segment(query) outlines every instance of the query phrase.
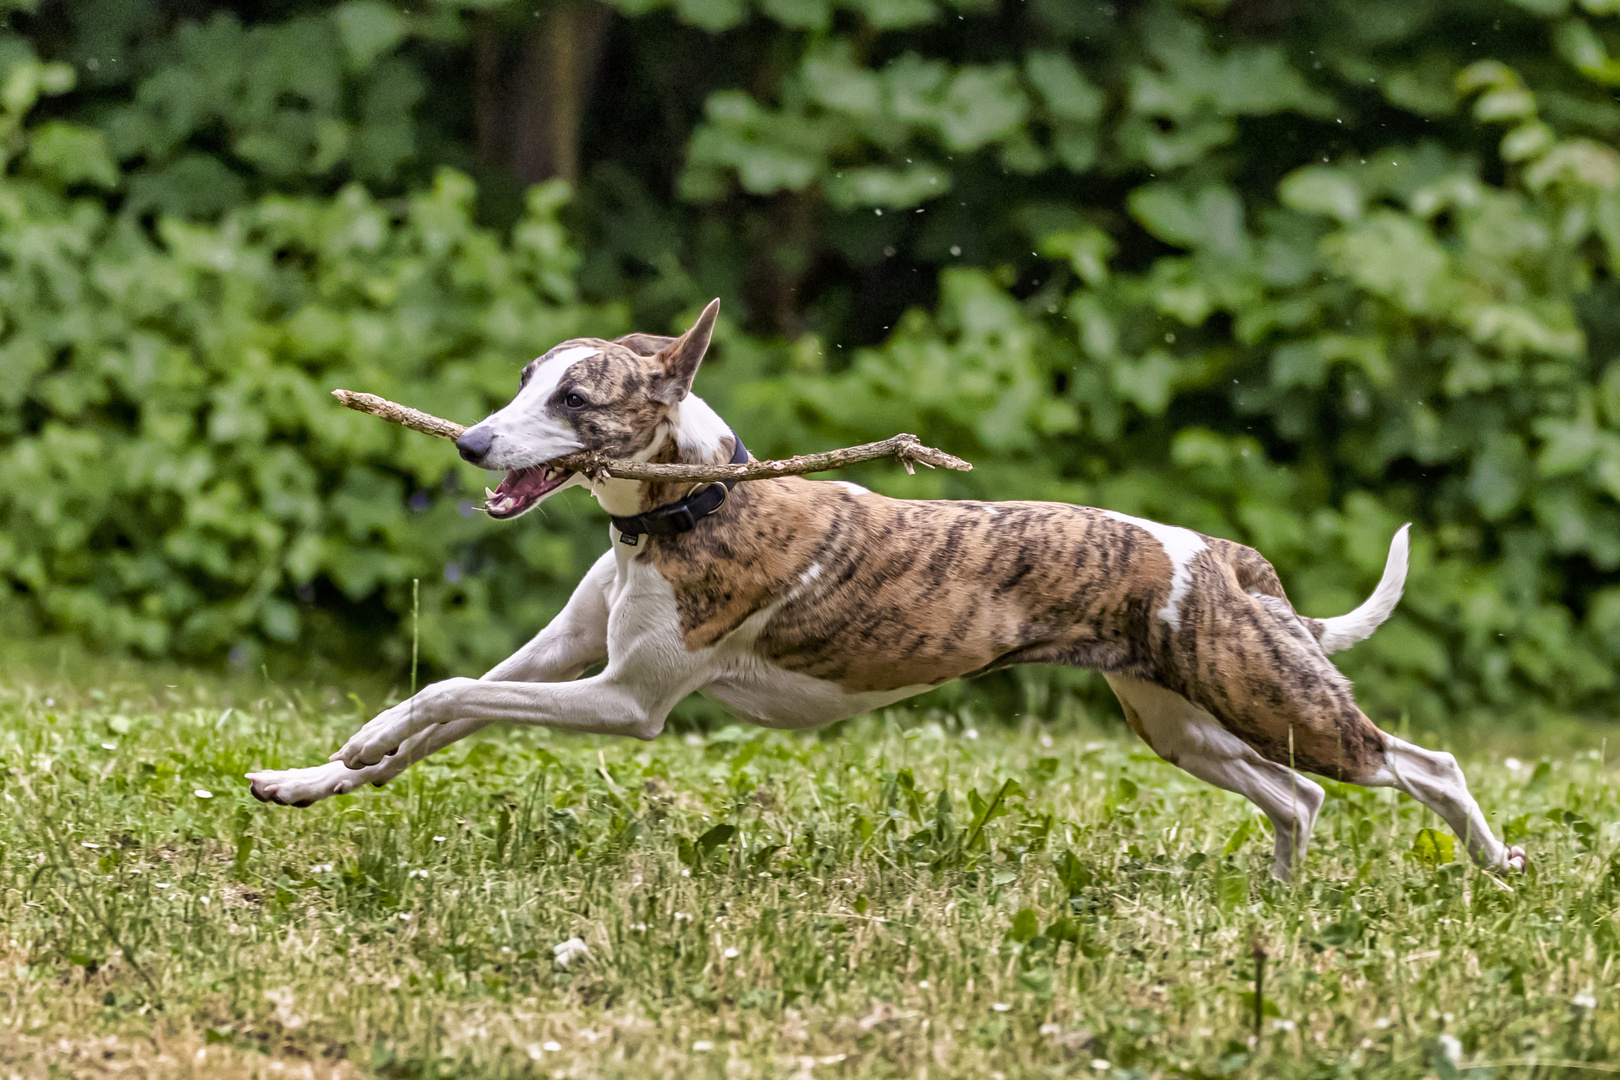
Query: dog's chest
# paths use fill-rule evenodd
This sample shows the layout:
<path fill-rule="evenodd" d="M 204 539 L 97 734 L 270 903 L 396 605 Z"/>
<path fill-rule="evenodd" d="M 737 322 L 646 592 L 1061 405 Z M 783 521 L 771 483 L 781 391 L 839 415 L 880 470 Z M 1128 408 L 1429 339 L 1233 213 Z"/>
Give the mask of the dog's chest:
<path fill-rule="evenodd" d="M 851 692 L 835 681 L 791 671 L 758 655 L 760 634 L 785 606 L 786 598 L 760 608 L 713 644 L 694 649 L 684 633 L 675 589 L 652 565 L 621 555 L 618 572 L 609 599 L 609 664 L 637 678 L 651 678 L 685 692 L 698 689 L 740 715 L 770 728 L 811 728 L 889 704 L 929 688 L 925 685 L 909 685 L 879 691 Z"/>

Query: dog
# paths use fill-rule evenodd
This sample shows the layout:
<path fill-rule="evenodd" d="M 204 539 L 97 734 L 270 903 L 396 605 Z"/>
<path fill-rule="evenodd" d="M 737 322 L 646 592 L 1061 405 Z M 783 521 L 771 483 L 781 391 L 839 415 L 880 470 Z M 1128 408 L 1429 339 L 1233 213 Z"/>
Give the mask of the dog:
<path fill-rule="evenodd" d="M 506 475 L 487 498 L 491 517 L 513 520 L 563 489 L 585 485 L 612 518 L 610 550 L 593 565 L 555 621 L 483 677 L 439 681 L 370 720 L 323 766 L 247 774 L 257 799 L 297 806 L 394 778 L 410 764 L 498 720 L 563 730 L 654 739 L 677 701 L 699 690 L 755 724 L 777 729 L 809 729 L 881 707 L 947 682 L 1022 663 L 1074 665 L 1100 670 L 1119 699 L 1128 725 L 1160 756 L 1206 782 L 1249 798 L 1275 825 L 1274 875 L 1286 881 L 1300 864 L 1325 792 L 1305 772 L 1359 785 L 1396 787 L 1440 815 L 1485 869 L 1524 870 L 1526 855 L 1495 837 L 1452 755 L 1424 749 L 1382 731 L 1363 713 L 1329 655 L 1367 637 L 1390 615 L 1402 594 L 1407 569 L 1408 526 L 1395 534 L 1381 581 L 1366 603 L 1338 619 L 1296 614 L 1270 562 L 1245 545 L 1107 510 L 1044 502 L 913 501 L 885 498 L 850 482 L 789 478 L 702 485 L 584 477 L 552 463 L 579 450 L 650 462 L 714 463 L 749 460 L 740 438 L 691 390 L 719 313 L 715 300 L 683 335 L 568 340 L 524 367 L 517 396 L 457 440 L 465 461 Z"/>

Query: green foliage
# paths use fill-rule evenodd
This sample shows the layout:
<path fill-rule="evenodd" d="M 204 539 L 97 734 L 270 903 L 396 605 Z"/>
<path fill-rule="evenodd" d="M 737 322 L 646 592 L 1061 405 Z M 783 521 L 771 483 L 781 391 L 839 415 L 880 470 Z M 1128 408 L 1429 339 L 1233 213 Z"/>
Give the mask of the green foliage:
<path fill-rule="evenodd" d="M 1453 862 L 1455 857 L 1455 841 L 1453 835 L 1431 828 L 1426 828 L 1418 831 L 1414 838 L 1408 857 L 1420 865 L 1433 869 Z"/>
<path fill-rule="evenodd" d="M 411 578 L 423 581 L 423 657 L 436 671 L 488 663 L 540 625 L 604 541 L 580 499 L 501 530 L 459 512 L 480 481 L 439 447 L 336 412 L 323 392 L 345 382 L 468 420 L 502 399 L 519 364 L 568 334 L 664 329 L 718 291 L 729 315 L 700 388 L 760 453 L 810 450 L 910 429 L 975 461 L 971 475 L 907 477 L 871 467 L 860 478 L 893 495 L 1061 499 L 1110 506 L 1253 543 L 1276 563 L 1298 607 L 1337 615 L 1367 594 L 1398 524 L 1417 523 L 1407 598 L 1391 624 L 1342 660 L 1375 718 L 1432 721 L 1609 710 L 1620 656 L 1620 285 L 1620 177 L 1616 15 L 1603 5 L 1340 1 L 1314 5 L 993 3 L 920 0 L 616 0 L 613 61 L 657 107 L 598 88 L 577 201 L 542 186 L 512 223 L 489 224 L 456 162 L 490 176 L 466 144 L 472 73 L 481 32 L 536 24 L 517 0 L 427 6 L 353 0 L 276 15 L 171 16 L 157 4 L 89 3 L 60 26 L 22 8 L 0 44 L 0 459 L 0 574 L 37 622 L 113 645 L 195 658 L 317 650 L 346 662 L 400 664 Z"/>
<path fill-rule="evenodd" d="M 711 196 L 728 169 L 746 192 L 819 187 L 830 206 L 864 205 L 950 215 L 948 192 L 972 173 L 954 155 L 993 152 L 1002 173 L 1053 178 L 1065 170 L 1138 177 L 1121 202 L 1131 226 L 1084 200 L 1026 199 L 1008 215 L 1047 264 L 941 271 L 936 309 L 909 311 L 882 346 L 780 386 L 818 424 L 859 439 L 899 426 L 960 449 L 982 467 L 967 478 L 887 485 L 890 491 L 1080 499 L 1252 542 L 1277 564 L 1303 610 L 1341 612 L 1365 592 L 1401 519 L 1417 520 L 1414 572 L 1398 619 L 1344 661 L 1374 712 L 1422 719 L 1607 709 L 1615 684 L 1613 573 L 1620 568 L 1620 429 L 1613 276 L 1620 233 L 1620 155 L 1589 136 L 1620 134 L 1620 113 L 1606 103 L 1606 28 L 1511 17 L 1521 35 L 1551 35 L 1574 70 L 1523 57 L 1545 92 L 1507 64 L 1443 53 L 1445 17 L 1437 5 L 1346 5 L 1289 26 L 1286 43 L 1323 58 L 1306 67 L 1277 43 L 1216 44 L 1210 19 L 1161 3 L 1112 28 L 1107 59 L 1070 71 L 1091 40 L 1066 55 L 1027 47 L 1023 67 L 950 65 L 909 52 L 881 64 L 859 60 L 846 39 L 810 47 L 771 111 L 730 90 L 716 95 L 687 165 L 688 194 Z M 1345 146 L 1348 127 L 1366 115 L 1453 118 L 1451 126 L 1402 141 Z M 1292 114 L 1293 148 L 1262 163 L 1241 119 Z M 749 133 L 792 143 L 794 169 L 762 174 Z M 960 80 L 977 79 L 972 123 L 952 135 L 946 101 Z M 1068 122 L 1091 125 L 1087 153 L 1070 162 L 1060 150 Z M 945 179 L 860 189 L 851 180 L 916 173 Z M 941 241 L 927 227 L 913 235 L 922 255 Z M 1502 135 L 1488 166 L 1480 162 L 1493 130 Z"/>
<path fill-rule="evenodd" d="M 42 127 L 0 182 L 0 260 L 7 284 L 5 335 L 0 348 L 0 572 L 29 595 L 42 619 L 107 645 L 207 659 L 232 648 L 247 663 L 260 645 L 340 648 L 348 635 L 395 628 L 385 615 L 409 611 L 411 579 L 422 578 L 423 654 L 442 666 L 471 664 L 512 647 L 525 627 L 543 623 L 593 554 L 570 533 L 566 511 L 532 529 L 498 531 L 472 513 L 455 458 L 442 447 L 332 407 L 328 389 L 359 386 L 473 418 L 503 400 L 512 387 L 512 356 L 535 354 L 547 342 L 622 325 L 622 312 L 580 304 L 571 285 L 575 256 L 556 218 L 567 192 L 555 183 L 532 190 L 527 214 L 504 236 L 472 222 L 470 182 L 449 170 L 403 204 L 385 206 L 351 185 L 329 200 L 268 196 L 206 225 L 163 216 L 152 231 L 73 192 L 81 181 L 100 179 L 108 163 L 95 132 L 58 122 Z M 13 67 L 8 84 L 50 78 L 50 68 Z M 400 660 L 399 636 L 365 646 Z M 491 562 L 503 568 L 500 589 L 476 571 Z"/>

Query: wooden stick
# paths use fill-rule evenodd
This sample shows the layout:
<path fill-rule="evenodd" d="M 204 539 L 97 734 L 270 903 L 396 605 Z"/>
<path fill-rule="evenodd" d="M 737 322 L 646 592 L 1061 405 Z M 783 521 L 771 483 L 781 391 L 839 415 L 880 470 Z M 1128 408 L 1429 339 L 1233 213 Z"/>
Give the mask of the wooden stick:
<path fill-rule="evenodd" d="M 344 406 L 354 410 L 367 413 L 425 434 L 453 441 L 459 438 L 466 430 L 465 426 L 396 403 L 376 395 L 340 389 L 331 392 Z"/>
<path fill-rule="evenodd" d="M 623 479 L 697 482 L 722 480 L 743 481 L 805 474 L 893 456 L 912 474 L 915 463 L 961 471 L 973 469 L 969 462 L 922 443 L 914 434 L 900 434 L 878 442 L 775 461 L 755 461 L 739 464 L 698 464 L 654 463 L 608 458 L 590 451 L 558 458 L 551 464 L 595 477 L 604 475 Z M 338 389 L 332 393 L 345 406 L 436 437 L 455 441 L 466 430 L 464 426 L 370 394 Z"/>

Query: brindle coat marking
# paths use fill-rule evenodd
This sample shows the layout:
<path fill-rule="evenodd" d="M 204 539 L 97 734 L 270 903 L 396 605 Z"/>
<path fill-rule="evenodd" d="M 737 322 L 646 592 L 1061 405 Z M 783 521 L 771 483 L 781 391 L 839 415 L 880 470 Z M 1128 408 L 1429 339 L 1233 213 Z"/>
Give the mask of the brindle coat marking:
<path fill-rule="evenodd" d="M 1252 548 L 1210 537 L 1191 567 L 1193 584 L 1182 604 L 1179 630 L 1154 614 L 1168 601 L 1172 568 L 1163 546 L 1139 529 L 1092 508 L 1033 502 L 998 503 L 906 501 L 850 492 L 841 485 L 787 478 L 739 485 L 731 509 L 704 528 L 662 541 L 640 556 L 673 585 L 687 649 L 711 648 L 756 613 L 780 603 L 758 638 L 756 652 L 776 665 L 859 693 L 937 684 L 1019 663 L 1049 663 L 1091 668 L 1165 686 L 1197 704 L 1268 759 L 1340 780 L 1364 781 L 1385 764 L 1381 733 L 1354 704 L 1349 684 L 1322 652 L 1311 624 L 1294 614 L 1271 566 Z M 817 588 L 796 587 L 815 566 Z"/>
<path fill-rule="evenodd" d="M 1102 510 L 1051 503 L 893 500 L 842 483 L 786 478 L 738 484 L 722 509 L 686 534 L 618 544 L 596 564 L 558 620 L 484 679 L 438 683 L 366 724 L 326 766 L 249 776 L 259 798 L 301 805 L 365 782 L 384 783 L 411 762 L 497 718 L 651 738 L 680 697 L 703 688 L 759 723 L 785 727 L 824 723 L 950 680 L 1020 663 L 1043 662 L 1095 668 L 1109 677 L 1131 727 L 1165 759 L 1259 804 L 1277 827 L 1275 872 L 1286 877 L 1300 856 L 1324 794 L 1295 768 L 1345 781 L 1398 786 L 1441 813 L 1485 866 L 1523 868 L 1524 852 L 1497 842 L 1453 760 L 1386 735 L 1363 714 L 1327 653 L 1368 635 L 1392 610 L 1405 576 L 1406 533 L 1398 535 L 1379 591 L 1356 612 L 1328 621 L 1298 616 L 1270 564 L 1251 547 Z M 689 390 L 712 333 L 716 303 L 678 340 L 648 335 L 569 341 L 526 367 L 518 399 L 462 436 L 463 455 L 488 467 L 530 471 L 578 448 L 654 460 L 716 462 L 730 459 L 735 435 Z M 686 495 L 686 486 L 604 480 L 592 492 L 615 515 L 642 512 Z M 605 659 L 602 673 L 579 680 L 580 671 Z"/>

